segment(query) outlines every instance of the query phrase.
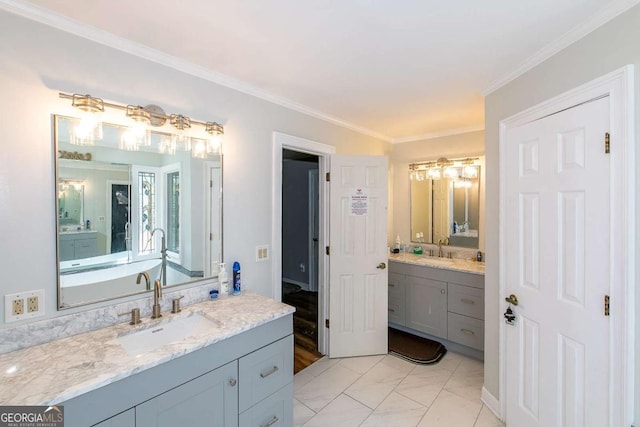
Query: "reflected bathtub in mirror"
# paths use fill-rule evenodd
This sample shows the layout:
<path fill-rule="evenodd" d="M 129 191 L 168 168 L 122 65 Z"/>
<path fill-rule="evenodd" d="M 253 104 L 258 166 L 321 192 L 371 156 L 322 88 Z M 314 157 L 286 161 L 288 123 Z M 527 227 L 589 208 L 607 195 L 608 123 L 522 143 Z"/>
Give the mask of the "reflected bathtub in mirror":
<path fill-rule="evenodd" d="M 77 146 L 69 144 L 69 134 L 76 119 L 54 115 L 56 153 L 56 186 L 58 193 L 56 200 L 58 264 L 58 305 L 60 309 L 146 292 L 146 286 L 136 284 L 137 273 L 148 272 L 152 281 L 158 279 L 170 286 L 187 283 L 215 276 L 222 256 L 221 223 L 221 157 L 195 158 L 187 151 L 165 151 L 171 133 L 151 132 L 151 146 L 141 147 L 139 151 L 124 151 L 119 148 L 119 142 L 125 127 L 103 124 L 103 139 L 90 146 Z M 161 234 L 166 237 L 166 278 L 162 277 Z M 152 233 L 153 229 L 162 229 L 163 233 Z"/>

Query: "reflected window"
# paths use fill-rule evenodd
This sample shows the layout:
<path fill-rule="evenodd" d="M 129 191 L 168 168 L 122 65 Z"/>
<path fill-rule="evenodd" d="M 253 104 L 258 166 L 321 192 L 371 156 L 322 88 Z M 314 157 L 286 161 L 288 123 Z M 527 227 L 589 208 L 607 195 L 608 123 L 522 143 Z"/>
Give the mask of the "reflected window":
<path fill-rule="evenodd" d="M 166 226 L 167 238 L 167 249 L 172 252 L 176 253 L 180 253 L 180 173 L 176 170 L 175 172 L 166 173 L 166 186 L 167 210 L 166 214 L 167 222 Z"/>

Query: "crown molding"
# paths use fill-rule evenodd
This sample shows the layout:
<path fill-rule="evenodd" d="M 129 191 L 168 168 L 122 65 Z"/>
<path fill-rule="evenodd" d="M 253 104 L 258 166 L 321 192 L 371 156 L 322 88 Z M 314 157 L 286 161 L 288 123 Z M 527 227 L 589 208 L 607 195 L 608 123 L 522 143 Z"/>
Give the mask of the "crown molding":
<path fill-rule="evenodd" d="M 482 131 L 485 129 L 484 124 L 476 125 L 465 127 L 451 129 L 419 135 L 405 137 L 399 138 L 394 138 L 389 142 L 396 144 L 432 139 L 436 138 L 456 135 L 478 131 Z"/>
<path fill-rule="evenodd" d="M 579 40 L 617 16 L 625 12 L 640 2 L 640 0 L 618 0 L 611 3 L 601 9 L 594 15 L 585 21 L 576 26 L 557 39 L 547 45 L 525 60 L 516 68 L 493 81 L 482 93 L 485 97 L 514 80 L 533 68 L 567 47 Z"/>
<path fill-rule="evenodd" d="M 49 26 L 57 29 L 124 52 L 228 88 L 247 94 L 274 104 L 339 126 L 390 143 L 392 139 L 388 136 L 338 118 L 283 97 L 272 94 L 241 81 L 147 46 L 116 35 L 49 10 L 23 1 L 15 0 L 0 0 L 0 9 Z"/>

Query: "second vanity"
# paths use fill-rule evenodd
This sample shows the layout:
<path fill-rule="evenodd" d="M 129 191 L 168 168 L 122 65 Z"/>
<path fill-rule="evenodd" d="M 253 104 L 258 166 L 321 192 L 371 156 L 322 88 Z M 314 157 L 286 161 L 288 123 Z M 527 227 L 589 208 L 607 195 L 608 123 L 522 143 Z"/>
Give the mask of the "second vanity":
<path fill-rule="evenodd" d="M 441 342 L 449 349 L 483 360 L 484 338 L 484 263 L 463 259 L 454 259 L 431 257 L 404 253 L 390 255 L 388 284 L 389 290 L 389 323 L 391 327 Z"/>
<path fill-rule="evenodd" d="M 0 405 L 64 405 L 65 426 L 129 427 L 210 425 L 231 426 L 293 425 L 293 364 L 292 307 L 255 294 L 244 293 L 238 296 L 195 304 L 184 309 L 178 314 L 164 313 L 163 318 L 156 320 L 146 319 L 139 325 L 121 324 L 0 355 L 1 380 L 0 387 Z M 171 322 L 179 322 L 180 328 L 201 324 L 205 326 L 192 335 L 154 347 L 152 333 L 171 330 Z"/>

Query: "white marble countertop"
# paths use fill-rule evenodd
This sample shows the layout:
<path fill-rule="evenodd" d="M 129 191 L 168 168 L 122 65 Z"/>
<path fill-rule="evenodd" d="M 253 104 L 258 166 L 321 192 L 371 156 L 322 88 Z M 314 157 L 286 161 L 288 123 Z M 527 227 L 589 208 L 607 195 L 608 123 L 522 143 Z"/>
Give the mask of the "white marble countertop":
<path fill-rule="evenodd" d="M 243 293 L 238 296 L 231 296 L 221 299 L 203 302 L 186 307 L 178 314 L 164 313 L 162 318 L 155 320 L 143 318 L 141 324 L 134 326 L 124 323 L 0 355 L 0 405 L 42 405 L 57 404 L 197 350 L 294 312 L 293 307 L 253 293 Z M 118 341 L 118 337 L 139 329 L 143 329 L 180 317 L 188 316 L 198 313 L 210 318 L 222 326 L 203 334 L 185 339 L 138 356 L 129 355 Z"/>
<path fill-rule="evenodd" d="M 418 255 L 410 253 L 401 253 L 397 254 L 389 254 L 389 261 L 393 261 L 430 267 L 484 275 L 485 271 L 485 263 L 469 259 L 455 258 L 447 258 L 431 257 L 427 255 Z"/>

